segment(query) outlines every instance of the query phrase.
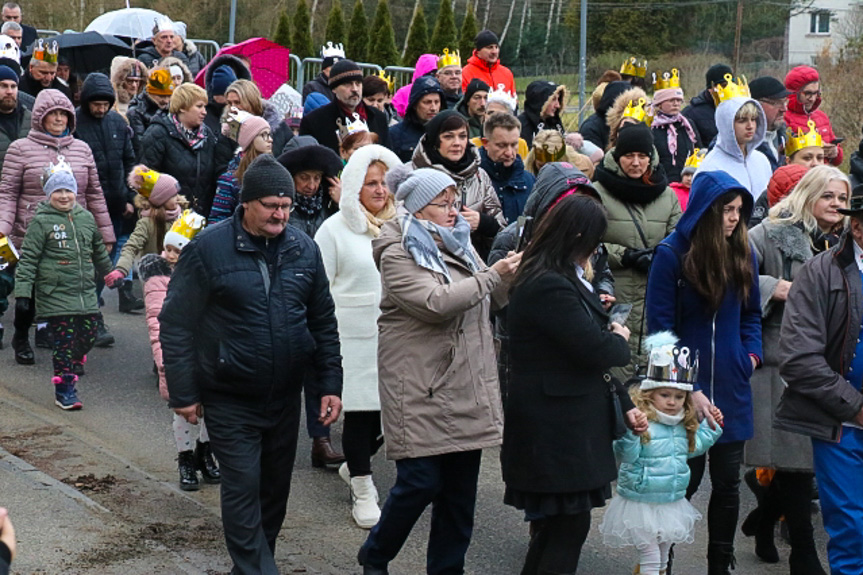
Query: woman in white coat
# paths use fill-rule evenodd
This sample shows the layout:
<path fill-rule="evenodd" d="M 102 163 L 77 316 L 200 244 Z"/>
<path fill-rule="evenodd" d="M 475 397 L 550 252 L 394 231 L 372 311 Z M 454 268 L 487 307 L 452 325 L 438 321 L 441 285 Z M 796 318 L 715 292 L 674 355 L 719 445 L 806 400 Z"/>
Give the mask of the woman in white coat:
<path fill-rule="evenodd" d="M 377 523 L 380 516 L 377 491 L 372 479 L 371 458 L 382 444 L 377 362 L 377 320 L 380 313 L 381 285 L 380 276 L 372 256 L 372 239 L 380 235 L 380 226 L 395 215 L 395 201 L 385 182 L 385 175 L 388 170 L 401 165 L 397 155 L 380 145 L 369 145 L 361 148 L 352 155 L 342 174 L 342 194 L 339 212 L 326 220 L 315 235 L 315 241 L 319 244 L 336 308 L 343 357 L 344 381 L 343 398 L 344 414 L 343 445 L 346 462 L 339 468 L 339 474 L 350 486 L 353 518 L 359 527 L 370 529 Z"/>

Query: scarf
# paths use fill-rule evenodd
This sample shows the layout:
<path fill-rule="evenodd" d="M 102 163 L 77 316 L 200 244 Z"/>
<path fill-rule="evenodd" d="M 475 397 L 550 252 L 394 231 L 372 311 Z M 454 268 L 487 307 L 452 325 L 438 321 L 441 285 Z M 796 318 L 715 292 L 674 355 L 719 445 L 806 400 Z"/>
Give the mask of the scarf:
<path fill-rule="evenodd" d="M 193 130 L 186 128 L 180 121 L 176 114 L 172 114 L 171 117 L 175 126 L 180 134 L 190 147 L 194 149 L 199 144 L 205 140 L 204 124 Z"/>
<path fill-rule="evenodd" d="M 396 213 L 395 202 L 394 196 L 390 193 L 385 206 L 378 214 L 373 214 L 366 209 L 364 205 L 360 202 L 360 207 L 361 211 L 365 216 L 368 223 L 368 230 L 374 238 L 380 237 L 380 229 L 383 224 L 394 217 Z"/>
<path fill-rule="evenodd" d="M 438 150 L 426 139 L 423 145 L 423 149 L 432 165 L 441 165 L 452 175 L 460 175 L 473 165 L 476 159 L 473 144 L 469 142 L 462 157 L 457 161 L 452 161 L 442 156 Z"/>
<path fill-rule="evenodd" d="M 634 179 L 626 176 L 622 169 L 612 156 L 611 152 L 607 152 L 604 160 L 596 167 L 595 178 L 610 194 L 622 202 L 643 205 L 651 204 L 664 192 L 668 185 L 663 166 L 659 164 L 655 155 L 651 162 L 653 172 L 647 185 L 642 179 Z"/>
<path fill-rule="evenodd" d="M 365 106 L 362 100 L 358 105 L 355 110 L 351 111 L 348 107 L 343 104 L 337 99 L 335 100 L 343 118 L 351 119 L 353 122 L 353 115 L 354 113 L 358 114 L 363 121 L 368 122 L 368 114 Z"/>
<path fill-rule="evenodd" d="M 452 283 L 451 275 L 433 235 L 439 237 L 444 245 L 444 249 L 467 266 L 472 273 L 479 271 L 480 267 L 473 253 L 470 241 L 470 226 L 464 218 L 459 215 L 456 220 L 455 226 L 451 229 L 443 227 L 426 220 L 421 220 L 409 213 L 402 216 L 401 227 L 403 236 L 402 245 L 411 255 L 418 266 L 440 274 L 444 275 L 448 283 Z"/>
<path fill-rule="evenodd" d="M 656 409 L 656 422 L 671 426 L 675 426 L 681 423 L 684 417 L 684 411 L 682 408 L 678 413 L 674 415 L 670 415 L 660 411 Z"/>
<path fill-rule="evenodd" d="M 670 116 L 658 111 L 651 125 L 652 128 L 667 126 L 667 144 L 672 157 L 672 165 L 676 165 L 677 145 L 677 141 L 678 133 L 675 124 L 680 123 L 684 127 L 691 142 L 694 144 L 697 140 L 693 129 L 688 119 L 681 114 L 674 116 Z"/>
<path fill-rule="evenodd" d="M 294 206 L 296 210 L 307 216 L 315 216 L 322 208 L 322 204 L 323 196 L 320 190 L 312 196 L 307 196 L 297 193 L 295 197 Z"/>

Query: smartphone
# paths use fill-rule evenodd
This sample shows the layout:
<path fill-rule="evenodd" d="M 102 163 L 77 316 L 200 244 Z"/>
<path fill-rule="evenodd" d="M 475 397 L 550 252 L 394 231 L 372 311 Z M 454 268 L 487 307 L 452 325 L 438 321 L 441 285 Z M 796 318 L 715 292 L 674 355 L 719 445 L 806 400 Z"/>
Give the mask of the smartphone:
<path fill-rule="evenodd" d="M 831 144 L 836 145 L 840 144 L 845 141 L 845 138 L 836 138 L 831 142 L 830 142 Z"/>
<path fill-rule="evenodd" d="M 519 236 L 515 252 L 519 253 L 523 251 L 530 240 L 534 219 L 533 217 L 527 216 L 521 216 L 519 219 Z"/>
<path fill-rule="evenodd" d="M 632 304 L 614 304 L 609 313 L 609 325 L 612 323 L 617 323 L 624 326 L 632 310 L 633 306 Z"/>

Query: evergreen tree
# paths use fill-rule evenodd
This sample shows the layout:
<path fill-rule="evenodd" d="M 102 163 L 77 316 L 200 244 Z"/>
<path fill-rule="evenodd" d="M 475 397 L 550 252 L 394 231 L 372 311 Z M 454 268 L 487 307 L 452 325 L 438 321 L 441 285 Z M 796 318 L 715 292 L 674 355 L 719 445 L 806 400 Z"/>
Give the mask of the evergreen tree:
<path fill-rule="evenodd" d="M 336 44 L 346 42 L 346 28 L 344 16 L 340 0 L 334 0 L 331 10 L 328 16 L 325 35 L 324 42 L 330 41 Z"/>
<path fill-rule="evenodd" d="M 294 16 L 292 41 L 291 52 L 302 58 L 314 57 L 316 54 L 313 46 L 310 28 L 310 15 L 306 0 L 299 0 L 297 4 Z"/>
<path fill-rule="evenodd" d="M 413 67 L 420 56 L 428 52 L 429 43 L 427 23 L 422 4 L 423 3 L 419 3 L 413 19 L 408 33 L 406 50 L 402 62 L 403 66 Z"/>
<path fill-rule="evenodd" d="M 459 47 L 457 30 L 450 0 L 441 0 L 440 7 L 430 44 L 430 51 L 440 55 L 445 47 L 454 52 Z"/>
<path fill-rule="evenodd" d="M 467 59 L 472 55 L 474 47 L 474 40 L 478 33 L 478 24 L 475 15 L 472 2 L 468 2 L 467 12 L 462 25 L 460 33 L 459 48 L 462 62 L 466 63 Z"/>
<path fill-rule="evenodd" d="M 369 36 L 368 22 L 362 0 L 356 0 L 353 9 L 350 21 L 350 28 L 347 41 L 346 56 L 350 59 L 357 62 L 364 62 L 368 61 L 369 44 L 368 40 Z"/>
<path fill-rule="evenodd" d="M 291 39 L 290 22 L 286 9 L 280 15 L 275 33 L 273 37 L 273 42 L 290 49 L 292 44 Z"/>
<path fill-rule="evenodd" d="M 387 0 L 379 0 L 376 11 L 374 20 L 371 28 L 372 32 L 372 43 L 369 53 L 369 61 L 377 64 L 383 67 L 396 64 L 400 60 L 398 51 L 395 42 L 395 34 L 393 29 Z"/>

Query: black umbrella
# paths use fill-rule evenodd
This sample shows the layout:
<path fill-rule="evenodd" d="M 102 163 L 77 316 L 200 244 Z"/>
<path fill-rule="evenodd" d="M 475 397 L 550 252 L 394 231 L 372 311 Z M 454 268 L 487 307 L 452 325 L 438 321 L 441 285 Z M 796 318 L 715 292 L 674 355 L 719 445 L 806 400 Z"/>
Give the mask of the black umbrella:
<path fill-rule="evenodd" d="M 58 45 L 60 59 L 68 62 L 73 73 L 84 75 L 92 72 L 109 70 L 113 57 L 120 56 L 132 56 L 132 50 L 130 46 L 114 36 L 101 34 L 97 32 L 85 32 L 81 33 L 69 32 L 45 39 L 44 43 L 48 45 L 55 40 Z M 21 56 L 22 66 L 26 67 L 38 42 L 38 40 Z"/>

